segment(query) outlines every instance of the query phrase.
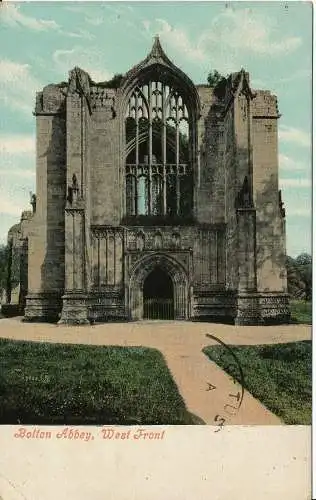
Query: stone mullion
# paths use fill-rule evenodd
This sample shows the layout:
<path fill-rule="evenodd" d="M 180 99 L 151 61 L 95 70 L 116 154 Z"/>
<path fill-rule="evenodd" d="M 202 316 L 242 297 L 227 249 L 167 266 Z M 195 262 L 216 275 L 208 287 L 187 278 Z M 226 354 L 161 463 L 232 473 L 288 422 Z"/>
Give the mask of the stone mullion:
<path fill-rule="evenodd" d="M 176 215 L 179 215 L 180 211 L 180 194 L 179 163 L 179 113 L 178 104 L 178 100 L 177 98 L 176 105 Z"/>
<path fill-rule="evenodd" d="M 162 141 L 163 139 L 162 147 L 163 169 L 163 215 L 166 215 L 167 210 L 166 203 L 166 149 L 166 113 L 165 109 L 166 93 L 165 85 L 163 83 L 162 94 L 162 112 L 163 130 L 163 134 Z"/>
<path fill-rule="evenodd" d="M 138 96 L 136 92 L 135 94 L 135 113 L 136 131 L 135 143 L 136 148 L 135 149 L 136 163 L 136 167 L 138 167 L 139 161 L 139 129 L 138 110 Z"/>
<path fill-rule="evenodd" d="M 135 140 L 135 153 L 136 173 L 136 215 L 138 215 L 138 185 L 139 169 L 138 171 L 139 165 L 139 133 L 138 112 L 138 97 L 136 93 L 135 94 L 135 121 L 136 125 Z"/>

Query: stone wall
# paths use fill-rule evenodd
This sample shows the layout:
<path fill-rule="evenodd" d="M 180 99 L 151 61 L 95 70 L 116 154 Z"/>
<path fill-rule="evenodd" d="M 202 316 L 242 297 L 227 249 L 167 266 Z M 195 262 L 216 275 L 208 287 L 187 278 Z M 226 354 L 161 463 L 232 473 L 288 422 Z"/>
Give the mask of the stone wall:
<path fill-rule="evenodd" d="M 121 183 L 122 172 L 120 159 L 123 153 L 119 151 L 120 135 L 120 123 L 113 106 L 114 92 L 112 89 L 107 89 L 103 102 L 98 105 L 91 118 L 91 127 L 89 133 L 89 150 L 90 162 L 92 166 L 90 175 L 91 203 L 91 221 L 92 225 L 118 225 L 122 217 L 122 208 L 123 204 L 122 195 L 123 191 Z"/>
<path fill-rule="evenodd" d="M 258 290 L 263 292 L 274 291 L 283 292 L 287 291 L 286 277 L 283 220 L 279 204 L 278 163 L 278 135 L 277 126 L 278 110 L 276 97 L 265 91 L 258 91 L 253 103 L 253 131 L 252 135 L 253 145 L 253 193 L 257 216 L 257 276 Z"/>
<path fill-rule="evenodd" d="M 236 170 L 237 166 L 236 155 L 235 126 L 234 128 L 234 107 L 230 105 L 225 114 L 224 121 L 224 128 L 225 132 L 224 137 L 224 150 L 223 161 L 225 172 L 225 218 L 227 226 L 226 229 L 226 264 L 227 268 L 226 273 L 226 286 L 228 290 L 237 290 L 238 284 L 238 267 L 236 264 L 236 259 L 232 259 L 231 256 L 237 254 L 237 239 L 238 235 L 237 230 L 236 205 Z"/>
<path fill-rule="evenodd" d="M 194 218 L 175 225 L 166 220 L 156 223 L 135 221 L 125 225 L 124 152 L 124 97 L 122 89 L 107 89 L 93 83 L 87 73 L 75 67 L 71 72 L 68 84 L 50 85 L 37 95 L 35 115 L 37 123 L 36 193 L 37 197 L 36 212 L 31 218 L 26 217 L 11 233 L 11 266 L 19 265 L 20 281 L 12 287 L 11 298 L 22 304 L 27 290 L 25 319 L 58 319 L 63 304 L 61 322 L 85 322 L 112 317 L 137 319 L 141 313 L 143 279 L 155 264 L 163 266 L 180 289 L 175 288 L 177 318 L 222 317 L 236 318 L 240 323 L 259 320 L 261 309 L 264 317 L 286 315 L 285 226 L 278 192 L 277 125 L 278 112 L 276 97 L 263 90 L 253 94 L 249 87 L 249 75 L 243 71 L 230 76 L 221 95 L 203 84 L 196 87 L 201 107 L 197 122 L 197 159 L 193 151 L 194 185 Z"/>
<path fill-rule="evenodd" d="M 223 107 L 214 94 L 213 89 L 205 86 L 198 86 L 197 88 L 201 102 L 201 116 L 198 123 L 198 147 L 199 151 L 198 180 L 196 190 L 196 218 L 199 223 L 223 223 L 225 220 L 225 176 L 223 156 L 224 152 L 224 131 L 223 122 L 221 118 L 223 111 Z"/>
<path fill-rule="evenodd" d="M 11 227 L 8 233 L 7 250 L 7 284 L 4 304 L 2 308 L 5 315 L 12 315 L 11 309 L 16 314 L 23 314 L 25 305 L 26 297 L 28 289 L 28 243 L 30 231 L 32 224 L 33 213 L 30 211 L 24 211 L 21 215 L 20 223 Z"/>
<path fill-rule="evenodd" d="M 65 219 L 64 214 L 66 195 L 66 122 L 63 109 L 64 98 L 59 86 L 51 86 L 44 87 L 43 92 L 37 95 L 36 114 L 37 143 L 36 152 L 36 210 L 30 230 L 28 241 L 28 265 L 29 269 L 28 292 L 26 303 L 25 317 L 30 320 L 50 317 L 57 318 L 60 311 L 60 301 L 64 288 Z"/>

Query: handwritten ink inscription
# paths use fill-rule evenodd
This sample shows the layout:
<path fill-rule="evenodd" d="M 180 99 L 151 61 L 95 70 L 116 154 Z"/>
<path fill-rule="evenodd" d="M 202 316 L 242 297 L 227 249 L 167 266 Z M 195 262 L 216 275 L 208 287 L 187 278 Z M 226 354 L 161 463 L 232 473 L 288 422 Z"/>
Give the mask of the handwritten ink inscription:
<path fill-rule="evenodd" d="M 229 393 L 228 397 L 229 399 L 223 408 L 223 412 L 224 416 L 220 414 L 215 415 L 214 420 L 215 425 L 219 427 L 214 432 L 219 432 L 223 427 L 228 418 L 236 415 L 242 403 L 244 395 L 244 374 L 238 359 L 236 355 L 230 346 L 226 345 L 223 341 L 212 335 L 206 333 L 206 337 L 210 338 L 218 343 L 228 351 L 232 359 L 237 366 L 240 376 L 241 386 L 241 390 L 236 393 L 238 394 Z M 207 381 L 207 391 L 211 391 L 217 389 L 217 387 L 211 383 Z M 234 377 L 232 380 L 234 384 L 239 383 Z"/>

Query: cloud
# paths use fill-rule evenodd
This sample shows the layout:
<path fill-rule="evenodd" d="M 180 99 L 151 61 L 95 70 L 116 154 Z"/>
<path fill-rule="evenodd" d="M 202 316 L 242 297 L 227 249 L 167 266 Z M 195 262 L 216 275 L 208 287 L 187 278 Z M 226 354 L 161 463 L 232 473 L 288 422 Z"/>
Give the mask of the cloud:
<path fill-rule="evenodd" d="M 279 154 L 279 164 L 280 170 L 283 170 L 287 172 L 289 171 L 291 172 L 295 171 L 296 172 L 300 172 L 305 171 L 306 173 L 310 173 L 311 171 L 311 163 L 304 163 L 300 161 L 290 157 L 284 154 Z"/>
<path fill-rule="evenodd" d="M 111 24 L 121 22 L 130 28 L 136 28 L 139 35 L 139 15 L 135 16 L 134 13 L 134 9 L 128 5 L 124 5 L 123 2 L 112 2 L 108 3 L 104 2 L 95 3 L 91 2 L 86 3 L 84 2 L 76 2 L 81 5 L 74 5 L 66 6 L 65 10 L 71 11 L 84 17 L 84 22 L 93 26 L 98 27 L 106 23 Z M 131 16 L 135 17 L 135 22 L 132 21 Z M 134 36 L 130 32 L 128 36 Z"/>
<path fill-rule="evenodd" d="M 254 88 L 268 89 L 274 94 L 278 94 L 281 89 L 284 96 L 284 92 L 291 89 L 297 92 L 297 87 L 292 85 L 292 86 L 286 85 L 291 82 L 296 82 L 300 80 L 304 80 L 305 82 L 308 80 L 312 81 L 312 69 L 302 69 L 295 72 L 293 72 L 289 75 L 284 77 L 272 78 L 268 75 L 266 75 L 266 80 L 255 78 L 251 81 Z"/>
<path fill-rule="evenodd" d="M 85 6 L 87 4 L 85 4 L 78 2 L 71 2 L 73 3 L 67 4 L 64 6 L 64 10 L 71 12 L 78 13 L 86 13 L 87 9 Z"/>
<path fill-rule="evenodd" d="M 0 134 L 0 152 L 1 156 L 4 155 L 16 155 L 35 154 L 35 136 L 31 135 L 24 135 L 18 134 L 20 135 L 6 134 Z"/>
<path fill-rule="evenodd" d="M 282 37 L 274 34 L 278 32 L 274 20 L 269 17 L 261 15 L 247 8 L 237 9 L 228 7 L 212 20 L 209 29 L 202 31 L 195 41 L 184 28 L 179 26 L 173 26 L 163 19 L 155 19 L 155 21 L 143 20 L 142 23 L 146 33 L 151 35 L 158 34 L 165 43 L 197 64 L 208 63 L 212 57 L 212 64 L 222 71 L 231 71 L 233 66 L 238 70 L 241 66 L 246 52 L 255 56 L 266 56 L 273 57 L 284 56 L 296 50 L 303 43 L 299 37 Z"/>
<path fill-rule="evenodd" d="M 1 90 L 0 95 L 0 101 L 8 107 L 17 111 L 25 113 L 31 118 L 35 100 L 36 91 L 38 91 L 42 88 L 42 84 L 31 74 L 31 67 L 27 64 L 23 64 L 6 59 L 4 60 L 0 60 L 0 86 Z"/>
<path fill-rule="evenodd" d="M 88 15 L 86 18 L 85 16 L 85 21 L 89 24 L 93 25 L 94 26 L 99 26 L 103 24 L 104 23 L 104 19 L 103 16 L 89 17 Z"/>
<path fill-rule="evenodd" d="M 272 33 L 277 32 L 278 27 L 272 18 L 261 15 L 248 8 L 241 9 L 227 8 L 216 17 L 212 23 L 212 29 L 204 35 L 205 40 L 225 46 L 235 51 L 243 50 L 258 55 L 268 55 L 272 57 L 279 55 L 284 55 L 293 51 L 300 46 L 302 42 L 300 38 L 296 37 L 275 38 Z"/>
<path fill-rule="evenodd" d="M 303 79 L 305 80 L 310 79 L 311 82 L 312 76 L 312 68 L 309 69 L 301 69 L 296 72 L 291 73 L 289 76 L 277 79 L 274 80 L 275 84 L 280 83 L 286 83 Z"/>
<path fill-rule="evenodd" d="M 293 143 L 298 146 L 305 147 L 311 147 L 311 135 L 308 133 L 300 129 L 284 125 L 279 126 L 279 139 L 280 141 Z"/>
<path fill-rule="evenodd" d="M 19 204 L 13 199 L 9 198 L 4 194 L 6 193 L 1 193 L 1 211 L 0 213 L 3 214 L 14 216 L 20 216 L 22 211 L 26 209 L 25 208 L 24 204 Z"/>
<path fill-rule="evenodd" d="M 9 176 L 2 176 L 4 180 L 1 184 L 0 189 L 0 196 L 1 200 L 0 209 L 0 213 L 15 216 L 20 216 L 22 211 L 30 209 L 30 191 L 35 192 L 35 175 L 28 176 L 24 175 L 11 175 Z"/>
<path fill-rule="evenodd" d="M 32 170 L 28 169 L 20 169 L 16 170 L 8 169 L 4 169 L 0 168 L 0 174 L 2 175 L 6 175 L 7 177 L 25 179 L 31 179 L 35 180 L 36 172 Z"/>
<path fill-rule="evenodd" d="M 1 6 L 1 23 L 7 24 L 7 25 L 12 27 L 21 26 L 25 27 L 34 31 L 38 31 L 59 30 L 59 25 L 53 20 L 49 20 L 37 19 L 33 17 L 23 14 L 19 5 L 14 4 L 10 2 L 3 2 Z"/>
<path fill-rule="evenodd" d="M 291 216 L 291 217 L 295 216 L 299 217 L 303 217 L 310 218 L 312 214 L 311 209 L 305 208 L 297 208 L 289 206 L 288 210 L 287 208 L 286 210 L 286 214 Z"/>
<path fill-rule="evenodd" d="M 6 180 L 9 184 L 16 181 L 17 178 L 24 179 L 23 182 L 28 179 L 34 183 L 35 177 L 35 136 L 28 134 L 29 135 L 15 134 L 0 134 L 0 174 L 2 178 Z M 0 211 L 2 207 L 2 200 L 0 206 Z"/>
<path fill-rule="evenodd" d="M 198 62 L 205 61 L 206 55 L 202 49 L 198 45 L 193 43 L 189 38 L 187 34 L 184 29 L 178 28 L 171 26 L 168 22 L 163 19 L 156 19 L 155 28 L 154 32 L 160 36 L 166 43 L 187 56 L 188 59 Z M 152 24 L 149 20 L 144 20 L 143 25 L 146 31 L 153 34 L 153 30 L 151 28 Z"/>
<path fill-rule="evenodd" d="M 95 39 L 95 35 L 92 34 L 86 30 L 80 29 L 76 32 L 69 32 L 67 31 L 66 35 L 72 38 L 77 38 L 86 39 L 91 41 L 91 40 Z"/>
<path fill-rule="evenodd" d="M 280 184 L 281 188 L 311 188 L 311 179 L 305 178 L 281 178 L 280 180 Z"/>
<path fill-rule="evenodd" d="M 74 47 L 73 49 L 65 50 L 56 50 L 53 54 L 53 60 L 58 71 L 64 75 L 68 73 L 74 66 L 78 66 L 89 73 L 92 78 L 96 81 L 105 81 L 110 79 L 113 75 L 104 67 L 103 60 L 103 55 L 96 49 L 87 49 L 83 47 Z"/>
<path fill-rule="evenodd" d="M 1 22 L 11 27 L 21 27 L 29 29 L 33 31 L 42 32 L 53 30 L 62 35 L 72 37 L 87 39 L 91 40 L 95 38 L 92 34 L 85 30 L 80 29 L 76 32 L 72 32 L 67 30 L 63 30 L 62 27 L 53 20 L 36 19 L 35 17 L 28 16 L 22 13 L 21 6 L 8 2 L 1 4 Z"/>

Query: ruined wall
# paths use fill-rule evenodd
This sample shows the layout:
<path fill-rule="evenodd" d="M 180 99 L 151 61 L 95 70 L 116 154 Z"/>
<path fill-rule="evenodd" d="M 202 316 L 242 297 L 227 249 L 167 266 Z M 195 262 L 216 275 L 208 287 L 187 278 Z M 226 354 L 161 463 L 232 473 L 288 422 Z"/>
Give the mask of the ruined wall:
<path fill-rule="evenodd" d="M 60 85 L 49 85 L 37 94 L 35 113 L 36 117 L 36 209 L 29 232 L 28 243 L 28 292 L 25 315 L 27 319 L 32 319 L 50 316 L 51 312 L 55 319 L 61 306 L 60 300 L 64 289 L 64 260 L 65 238 L 64 213 L 66 194 L 66 126 L 64 110 L 64 96 Z"/>
<path fill-rule="evenodd" d="M 86 224 L 89 223 L 87 209 L 87 205 L 89 198 L 89 160 L 87 151 L 89 142 L 88 139 L 90 119 L 90 114 L 85 95 L 77 93 L 75 88 L 67 94 L 66 107 L 66 131 L 67 135 L 66 148 L 66 159 L 67 199 L 65 215 L 65 238 L 66 242 L 65 251 L 65 291 L 84 291 L 86 283 L 86 266 L 89 253 L 85 251 L 87 242 L 86 241 Z"/>
<path fill-rule="evenodd" d="M 248 75 L 243 71 L 228 78 L 222 95 L 205 85 L 196 86 L 202 106 L 197 125 L 198 161 L 194 171 L 194 225 L 191 220 L 182 226 L 153 225 L 121 227 L 124 211 L 124 125 L 119 114 L 121 91 L 94 84 L 87 73 L 75 67 L 71 72 L 68 84 L 48 85 L 37 97 L 36 109 L 37 131 L 37 163 L 36 167 L 37 199 L 36 211 L 27 230 L 27 237 L 21 236 L 22 224 L 13 236 L 23 241 L 20 263 L 23 269 L 28 261 L 28 295 L 26 317 L 40 317 L 49 309 L 60 311 L 60 298 L 64 294 L 63 321 L 74 320 L 82 313 L 82 323 L 87 320 L 84 309 L 94 310 L 96 320 L 102 315 L 127 316 L 129 273 L 141 256 L 164 253 L 177 262 L 188 278 L 188 299 L 193 301 L 192 313 L 204 316 L 214 309 L 220 314 L 232 312 L 230 298 L 237 291 L 255 290 L 257 280 L 259 292 L 286 291 L 285 261 L 285 232 L 278 194 L 277 128 L 277 99 L 268 92 L 258 91 L 256 97 L 251 101 Z M 237 205 L 246 176 L 249 181 L 251 199 L 248 207 Z M 26 289 L 24 272 L 17 293 Z"/>
<path fill-rule="evenodd" d="M 50 85 L 44 88 L 43 93 L 38 96 L 36 112 L 36 137 L 37 141 L 36 156 L 36 211 L 32 231 L 29 240 L 29 293 L 38 292 L 48 292 L 52 291 L 62 294 L 64 283 L 64 213 L 66 193 L 66 128 L 65 117 L 62 111 L 63 103 L 63 96 L 59 87 Z"/>
<path fill-rule="evenodd" d="M 7 261 L 8 269 L 6 300 L 7 303 L 15 304 L 19 304 L 20 284 L 20 266 L 21 238 L 21 225 L 20 223 L 13 226 L 8 232 L 7 255 L 8 263 Z"/>
<path fill-rule="evenodd" d="M 20 223 L 15 225 L 9 229 L 6 255 L 7 261 L 7 281 L 5 299 L 4 304 L 18 307 L 17 311 L 21 314 L 23 312 L 25 305 L 25 301 L 28 289 L 28 242 L 31 231 L 33 214 L 31 211 L 24 211 L 21 215 Z M 6 312 L 4 306 L 4 314 Z"/>
<path fill-rule="evenodd" d="M 95 225 L 99 224 L 104 225 L 119 225 L 122 215 L 121 211 L 123 190 L 120 182 L 121 176 L 121 157 L 124 153 L 119 149 L 120 141 L 120 125 L 115 108 L 116 104 L 115 100 L 116 92 L 114 89 L 102 89 L 94 88 L 91 99 L 92 103 L 93 113 L 91 117 L 91 125 L 89 133 L 89 152 L 91 168 L 90 176 L 91 206 L 91 224 Z"/>
<path fill-rule="evenodd" d="M 236 174 L 235 181 L 236 199 L 238 242 L 236 255 L 238 262 L 238 294 L 256 291 L 257 286 L 256 267 L 256 213 L 253 204 L 253 173 L 252 150 L 252 114 L 251 109 L 253 96 L 249 87 L 249 75 L 241 71 L 241 80 L 234 99 L 234 123 L 236 147 Z"/>
<path fill-rule="evenodd" d="M 238 242 L 236 210 L 236 146 L 234 120 L 234 105 L 229 105 L 226 111 L 224 119 L 224 150 L 223 161 L 225 172 L 225 219 L 227 224 L 226 229 L 226 265 L 227 269 L 226 274 L 226 286 L 228 290 L 236 290 L 238 285 L 238 269 L 236 259 L 237 246 Z"/>
<path fill-rule="evenodd" d="M 225 180 L 223 158 L 223 152 L 224 130 L 222 121 L 219 118 L 222 112 L 222 105 L 213 94 L 213 89 L 207 86 L 198 86 L 197 88 L 201 103 L 201 116 L 198 123 L 198 138 L 199 160 L 198 171 L 196 177 L 196 203 L 195 212 L 198 223 L 222 223 L 225 219 Z"/>
<path fill-rule="evenodd" d="M 257 278 L 258 290 L 263 292 L 276 291 L 286 291 L 286 279 L 285 262 L 283 222 L 279 204 L 278 183 L 278 139 L 277 126 L 278 110 L 276 97 L 267 91 L 257 91 L 257 95 L 253 102 L 253 133 L 252 137 L 253 145 L 253 193 L 257 216 Z"/>

